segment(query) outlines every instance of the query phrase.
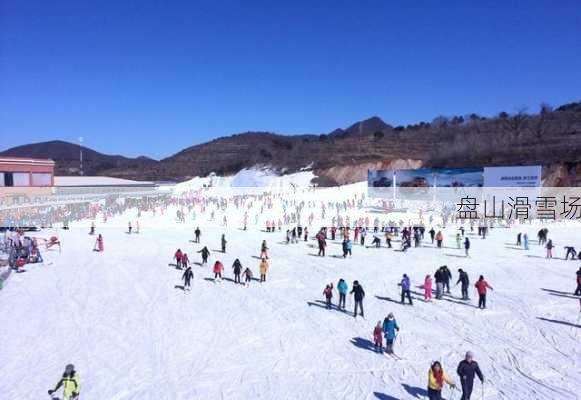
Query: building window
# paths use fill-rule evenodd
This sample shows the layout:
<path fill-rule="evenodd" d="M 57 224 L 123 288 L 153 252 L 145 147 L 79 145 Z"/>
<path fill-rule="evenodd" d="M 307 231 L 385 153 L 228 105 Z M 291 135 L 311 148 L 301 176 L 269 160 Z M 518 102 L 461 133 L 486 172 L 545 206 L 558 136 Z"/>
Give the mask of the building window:
<path fill-rule="evenodd" d="M 50 173 L 32 173 L 32 186 L 51 186 L 52 182 L 52 177 Z"/>
<path fill-rule="evenodd" d="M 26 186 L 30 186 L 30 173 L 26 172 L 15 172 L 12 174 L 13 180 L 13 186 L 18 186 L 22 187 Z"/>
<path fill-rule="evenodd" d="M 6 186 L 5 179 L 5 174 L 4 172 L 0 172 L 0 187 L 4 187 Z"/>

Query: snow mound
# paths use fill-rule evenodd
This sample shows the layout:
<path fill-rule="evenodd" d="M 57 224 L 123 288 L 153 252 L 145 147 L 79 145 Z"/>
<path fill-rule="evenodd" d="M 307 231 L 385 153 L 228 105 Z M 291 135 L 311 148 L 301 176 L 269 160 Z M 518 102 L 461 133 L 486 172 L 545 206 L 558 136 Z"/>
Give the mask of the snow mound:
<path fill-rule="evenodd" d="M 241 170 L 233 176 L 221 177 L 211 174 L 206 177 L 196 177 L 176 185 L 175 192 L 180 193 L 199 190 L 203 188 L 215 188 L 219 189 L 240 188 L 257 188 L 268 189 L 268 191 L 291 191 L 297 188 L 309 188 L 311 180 L 316 177 L 311 170 L 302 170 L 296 173 L 282 175 L 269 168 L 264 168 L 254 167 Z"/>

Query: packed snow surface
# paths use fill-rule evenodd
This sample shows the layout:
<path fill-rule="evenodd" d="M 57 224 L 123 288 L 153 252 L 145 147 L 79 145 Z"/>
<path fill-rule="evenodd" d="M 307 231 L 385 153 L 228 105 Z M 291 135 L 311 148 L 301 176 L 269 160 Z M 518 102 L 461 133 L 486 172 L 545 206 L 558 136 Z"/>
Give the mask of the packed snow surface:
<path fill-rule="evenodd" d="M 578 298 L 572 297 L 579 261 L 545 260 L 544 249 L 533 241 L 529 252 L 515 247 L 516 233 L 526 231 L 532 240 L 540 226 L 528 225 L 493 229 L 485 241 L 467 230 L 472 242 L 471 259 L 455 246 L 456 225 L 446 227 L 444 249 L 434 249 L 427 236 L 423 247 L 403 252 L 384 247 L 377 249 L 353 244 L 353 257 L 341 258 L 341 242 L 328 240 L 327 257 L 318 257 L 315 240 L 285 245 L 285 232 L 265 233 L 262 229 L 269 214 L 276 220 L 282 213 L 277 201 L 255 224 L 256 205 L 250 213 L 248 231 L 242 231 L 242 213 L 231 205 L 227 208 L 228 226 L 222 226 L 222 212 L 216 211 L 215 222 L 199 209 L 183 223 L 175 222 L 175 207 L 170 207 L 164 214 L 147 212 L 140 219 L 140 234 L 125 234 L 127 221 L 136 219 L 136 209 L 103 223 L 100 218 L 95 221 L 106 242 L 104 253 L 92 252 L 95 237 L 87 235 L 90 221 L 73 222 L 69 231 L 43 230 L 38 236 L 58 234 L 63 244 L 62 252 L 46 250 L 44 264 L 27 266 L 27 272 L 12 275 L 0 293 L 0 398 L 8 400 L 47 399 L 46 391 L 54 386 L 67 363 L 74 363 L 82 380 L 81 398 L 114 400 L 137 399 L 173 400 L 206 399 L 421 399 L 426 397 L 427 373 L 432 360 L 440 360 L 446 372 L 458 383 L 455 369 L 467 350 L 473 351 L 485 376 L 484 394 L 477 380 L 473 399 L 562 399 L 577 399 L 581 390 L 581 330 Z M 431 303 L 420 301 L 424 277 L 446 263 L 456 280 L 459 266 L 469 273 L 472 285 L 481 273 L 495 289 L 489 293 L 487 310 L 476 309 L 474 288 L 469 302 L 459 301 L 459 287 L 453 287 L 452 295 Z M 359 280 L 366 293 L 364 304 L 366 319 L 352 317 L 353 298 L 347 297 L 347 312 L 324 309 L 322 291 L 326 283 Z M 372 328 L 391 311 L 402 328 L 394 348 L 401 361 L 372 351 Z M 249 287 L 233 284 L 231 265 L 236 257 L 258 276 L 260 242 L 267 239 L 271 264 L 266 283 L 252 282 Z M 210 266 L 193 265 L 195 277 L 190 293 L 178 288 L 182 272 L 168 265 L 177 247 L 183 249 L 197 263 L 202 245 L 207 245 L 211 252 Z M 581 233 L 579 225 L 549 224 L 549 236 L 557 245 L 557 257 L 563 257 L 563 245 L 578 244 Z M 361 184 L 309 194 L 317 200 L 351 197 L 361 190 Z M 398 282 L 404 272 L 412 279 L 414 306 L 400 305 Z M 225 280 L 214 283 L 211 265 L 219 258 L 226 267 Z M 321 224 L 319 203 L 310 210 L 317 216 L 309 230 L 312 236 Z M 347 211 L 351 217 L 377 216 L 367 209 Z M 202 244 L 191 243 L 197 225 L 202 228 Z M 218 251 L 223 232 L 229 242 L 226 255 Z M 240 173 L 231 183 L 250 182 Z M 461 397 L 445 388 L 444 398 Z"/>

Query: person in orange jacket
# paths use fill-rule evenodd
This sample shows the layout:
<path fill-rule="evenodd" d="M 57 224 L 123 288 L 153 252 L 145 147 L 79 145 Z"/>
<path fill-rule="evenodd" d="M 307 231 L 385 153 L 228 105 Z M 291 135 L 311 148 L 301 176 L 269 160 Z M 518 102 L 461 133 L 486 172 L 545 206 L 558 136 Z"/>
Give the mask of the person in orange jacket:
<path fill-rule="evenodd" d="M 475 285 L 476 288 L 479 296 L 479 301 L 478 308 L 485 309 L 486 307 L 486 297 L 487 289 L 489 289 L 493 290 L 493 289 L 487 282 L 482 275 L 481 275 Z"/>
<path fill-rule="evenodd" d="M 437 241 L 437 246 L 438 248 L 442 248 L 443 239 L 443 235 L 441 231 L 438 231 L 435 237 L 436 243 Z"/>
<path fill-rule="evenodd" d="M 268 271 L 269 267 L 268 261 L 263 257 L 259 266 L 260 274 L 260 282 L 265 282 L 266 280 L 266 275 Z"/>
<path fill-rule="evenodd" d="M 224 269 L 224 268 L 223 264 L 219 261 L 217 260 L 214 265 L 213 270 L 215 277 L 214 279 L 217 279 L 222 280 L 222 273 Z"/>

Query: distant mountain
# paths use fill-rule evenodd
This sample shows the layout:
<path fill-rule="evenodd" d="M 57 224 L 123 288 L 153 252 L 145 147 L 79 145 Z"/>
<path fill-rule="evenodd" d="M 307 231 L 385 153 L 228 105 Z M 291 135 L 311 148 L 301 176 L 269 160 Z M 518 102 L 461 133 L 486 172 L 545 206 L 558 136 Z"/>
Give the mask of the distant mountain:
<path fill-rule="evenodd" d="M 143 157 L 132 159 L 117 155 L 105 155 L 84 147 L 85 175 L 105 175 L 138 180 L 184 180 L 196 176 L 204 176 L 211 172 L 223 175 L 235 173 L 242 169 L 259 165 L 269 166 L 285 173 L 296 171 L 310 165 L 319 177 L 319 184 L 342 184 L 366 179 L 367 169 L 435 167 L 473 167 L 493 165 L 543 165 L 550 175 L 547 179 L 553 185 L 581 185 L 581 102 L 562 105 L 554 110 L 544 107 L 539 114 L 518 113 L 511 115 L 502 111 L 497 117 L 487 118 L 472 114 L 464 116 L 438 117 L 429 122 L 393 127 L 376 117 L 360 121 L 344 129 L 336 129 L 328 134 L 288 136 L 267 132 L 248 132 L 220 138 L 184 149 L 171 156 L 159 161 Z M 15 147 L 0 153 L 6 155 L 51 158 L 56 161 L 58 174 L 78 174 L 79 145 L 59 141 L 54 141 Z"/>
<path fill-rule="evenodd" d="M 392 130 L 392 127 L 384 122 L 381 118 L 375 116 L 370 118 L 356 123 L 345 129 L 340 128 L 333 131 L 328 135 L 333 136 L 360 136 L 371 135 L 377 132 L 386 132 Z"/>
<path fill-rule="evenodd" d="M 78 175 L 80 166 L 80 145 L 58 140 L 51 141 L 19 146 L 0 152 L 0 156 L 28 157 L 37 158 L 50 158 L 56 162 L 56 175 Z M 140 169 L 158 162 L 144 156 L 133 159 L 118 155 L 106 155 L 98 152 L 86 147 L 82 147 L 84 175 L 99 175 L 104 171 L 120 169 Z M 134 177 L 139 178 L 140 173 L 137 170 Z"/>

